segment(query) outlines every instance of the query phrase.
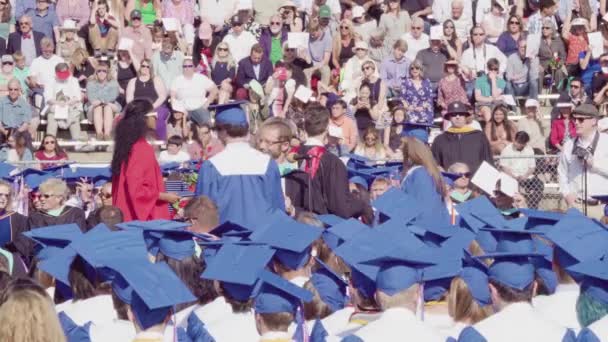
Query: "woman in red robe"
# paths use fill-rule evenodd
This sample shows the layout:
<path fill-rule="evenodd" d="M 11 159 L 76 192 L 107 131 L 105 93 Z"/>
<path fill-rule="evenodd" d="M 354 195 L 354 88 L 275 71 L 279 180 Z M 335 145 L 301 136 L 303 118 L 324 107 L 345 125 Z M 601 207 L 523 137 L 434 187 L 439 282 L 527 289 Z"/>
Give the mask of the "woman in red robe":
<path fill-rule="evenodd" d="M 145 119 L 146 114 L 153 111 L 151 103 L 146 100 L 136 99 L 127 105 L 124 116 L 118 124 L 115 130 L 115 141 L 113 157 L 111 165 L 113 189 L 113 199 L 112 204 L 120 209 L 124 216 L 124 221 L 140 220 L 144 221 L 160 219 L 169 219 L 168 203 L 172 203 L 180 199 L 176 194 L 165 192 L 164 184 L 161 171 L 152 146 L 146 140 L 147 127 Z"/>

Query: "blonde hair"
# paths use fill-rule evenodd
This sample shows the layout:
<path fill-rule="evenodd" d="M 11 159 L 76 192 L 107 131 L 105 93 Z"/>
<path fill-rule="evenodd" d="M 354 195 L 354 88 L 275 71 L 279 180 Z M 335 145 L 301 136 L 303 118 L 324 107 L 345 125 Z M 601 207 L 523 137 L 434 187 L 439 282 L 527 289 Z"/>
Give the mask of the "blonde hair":
<path fill-rule="evenodd" d="M 5 209 L 8 210 L 6 211 L 12 210 L 12 185 L 9 183 L 3 180 L 0 180 L 0 187 L 5 187 L 8 189 L 9 193 L 9 195 L 7 199 L 7 204 Z M 13 78 L 11 81 L 14 80 Z"/>
<path fill-rule="evenodd" d="M 236 66 L 236 62 L 232 56 L 229 45 L 228 44 L 224 42 L 220 42 L 216 47 L 214 52 L 212 64 L 212 68 L 214 68 L 216 64 L 216 62 L 223 62 L 227 63 L 228 68 L 231 68 Z M 220 57 L 218 53 L 218 48 L 221 48 L 219 47 L 226 48 L 228 51 L 228 55 L 224 58 Z"/>
<path fill-rule="evenodd" d="M 492 314 L 492 310 L 490 306 L 482 306 L 474 300 L 466 283 L 461 277 L 456 277 L 452 279 L 447 298 L 448 304 L 448 312 L 455 322 L 463 322 L 471 324 L 474 324 L 488 317 Z"/>
<path fill-rule="evenodd" d="M 332 312 L 328 304 L 323 301 L 319 293 L 312 282 L 312 280 L 308 280 L 304 285 L 303 288 L 310 291 L 313 295 L 312 301 L 303 303 L 303 308 L 304 316 L 306 320 L 317 319 L 322 319 L 330 315 Z"/>
<path fill-rule="evenodd" d="M 65 342 L 66 340 L 53 304 L 48 296 L 44 296 L 38 292 L 31 289 L 25 289 L 14 291 L 0 307 L 0 320 L 2 323 L 0 326 L 0 341 L 23 342 Z"/>
<path fill-rule="evenodd" d="M 418 299 L 420 286 L 416 283 L 408 288 L 398 292 L 393 295 L 389 295 L 380 290 L 376 290 L 376 298 L 380 307 L 382 311 L 386 311 L 388 309 L 398 307 L 405 307 L 410 309 L 415 310 L 416 304 Z"/>
<path fill-rule="evenodd" d="M 82 65 L 88 58 L 89 56 L 86 50 L 82 48 L 76 48 L 72 54 L 71 58 L 70 59 L 70 65 L 77 70 L 81 70 L 83 66 Z"/>
<path fill-rule="evenodd" d="M 42 183 L 39 187 L 41 193 L 51 193 L 58 196 L 63 196 L 63 203 L 69 196 L 69 189 L 65 181 L 57 178 L 50 178 Z"/>

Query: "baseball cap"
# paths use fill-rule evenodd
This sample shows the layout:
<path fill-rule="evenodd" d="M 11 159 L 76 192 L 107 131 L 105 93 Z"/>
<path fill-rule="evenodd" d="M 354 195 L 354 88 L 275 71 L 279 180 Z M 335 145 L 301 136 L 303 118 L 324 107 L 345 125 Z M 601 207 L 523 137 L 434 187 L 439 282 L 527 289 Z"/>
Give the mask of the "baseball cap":
<path fill-rule="evenodd" d="M 365 13 L 365 9 L 361 6 L 354 6 L 352 9 L 352 17 L 355 18 L 359 18 L 363 17 Z"/>
<path fill-rule="evenodd" d="M 230 22 L 232 27 L 233 26 L 241 26 L 243 24 L 239 16 L 237 15 L 233 15 L 235 16 L 232 16 Z"/>
<path fill-rule="evenodd" d="M 142 14 L 140 10 L 135 9 L 131 11 L 130 16 L 131 19 L 139 18 L 140 19 L 142 18 Z"/>
<path fill-rule="evenodd" d="M 322 18 L 330 18 L 331 16 L 331 11 L 328 5 L 323 5 L 319 7 L 319 17 Z"/>

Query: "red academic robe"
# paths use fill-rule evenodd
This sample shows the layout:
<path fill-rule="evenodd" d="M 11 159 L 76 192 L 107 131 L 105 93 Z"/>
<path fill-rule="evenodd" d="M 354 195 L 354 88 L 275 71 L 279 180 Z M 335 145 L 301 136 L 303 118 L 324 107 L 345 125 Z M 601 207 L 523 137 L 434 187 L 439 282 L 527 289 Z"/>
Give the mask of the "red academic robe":
<path fill-rule="evenodd" d="M 133 144 L 129 159 L 121 167 L 121 172 L 119 176 L 114 175 L 112 179 L 113 187 L 113 205 L 121 209 L 123 213 L 125 222 L 135 220 L 141 220 L 143 221 L 161 219 L 170 219 L 167 203 L 159 200 L 159 194 L 165 191 L 162 175 L 159 165 L 156 159 L 153 147 L 143 138 Z"/>

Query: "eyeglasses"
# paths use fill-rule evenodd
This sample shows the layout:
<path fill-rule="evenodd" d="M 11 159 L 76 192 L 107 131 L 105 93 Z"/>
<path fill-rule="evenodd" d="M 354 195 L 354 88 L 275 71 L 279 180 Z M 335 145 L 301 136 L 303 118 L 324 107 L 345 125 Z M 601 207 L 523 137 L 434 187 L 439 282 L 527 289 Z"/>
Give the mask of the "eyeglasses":
<path fill-rule="evenodd" d="M 151 66 L 142 64 L 141 66 L 140 64 L 140 68 L 151 68 L 149 67 Z"/>
<path fill-rule="evenodd" d="M 31 24 L 28 22 L 19 22 L 19 25 L 22 26 L 28 26 Z"/>
<path fill-rule="evenodd" d="M 463 173 L 455 173 L 461 177 L 458 178 L 462 178 L 462 177 L 466 178 L 470 178 L 471 176 L 471 172 L 467 172 Z"/>
<path fill-rule="evenodd" d="M 340 29 L 349 29 L 349 27 L 344 25 L 340 26 Z"/>
<path fill-rule="evenodd" d="M 575 89 L 579 89 L 580 87 L 580 85 L 571 84 L 570 87 Z"/>
<path fill-rule="evenodd" d="M 553 28 L 551 27 L 542 27 L 543 30 L 550 30 Z"/>
<path fill-rule="evenodd" d="M 412 30 L 422 30 L 422 27 L 411 27 Z"/>
<path fill-rule="evenodd" d="M 497 72 L 500 70 L 497 68 L 490 68 L 489 71 Z"/>
<path fill-rule="evenodd" d="M 44 141 L 44 143 L 42 144 L 47 145 L 53 145 L 57 142 L 53 141 Z"/>
<path fill-rule="evenodd" d="M 271 22 L 270 24 L 273 26 L 279 26 L 283 24 L 280 22 Z"/>
<path fill-rule="evenodd" d="M 516 24 L 514 25 L 518 25 L 521 24 L 517 21 L 510 21 L 509 24 L 513 25 Z"/>
<path fill-rule="evenodd" d="M 228 48 L 219 48 L 220 47 L 216 48 L 219 50 L 217 51 L 228 51 Z"/>
<path fill-rule="evenodd" d="M 573 117 L 573 120 L 579 122 L 577 123 L 582 123 L 586 121 L 586 120 L 591 118 L 588 117 Z"/>
<path fill-rule="evenodd" d="M 484 33 L 473 33 L 473 36 L 483 36 L 486 34 Z"/>
<path fill-rule="evenodd" d="M 363 70 L 375 70 L 374 67 L 370 66 L 366 66 L 361 69 Z"/>
<path fill-rule="evenodd" d="M 2 65 L 12 65 L 15 63 L 11 62 L 3 62 Z"/>
<path fill-rule="evenodd" d="M 185 69 L 189 68 L 193 68 L 195 66 L 193 65 L 183 65 L 184 70 Z"/>

